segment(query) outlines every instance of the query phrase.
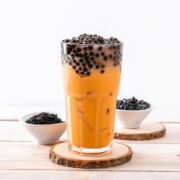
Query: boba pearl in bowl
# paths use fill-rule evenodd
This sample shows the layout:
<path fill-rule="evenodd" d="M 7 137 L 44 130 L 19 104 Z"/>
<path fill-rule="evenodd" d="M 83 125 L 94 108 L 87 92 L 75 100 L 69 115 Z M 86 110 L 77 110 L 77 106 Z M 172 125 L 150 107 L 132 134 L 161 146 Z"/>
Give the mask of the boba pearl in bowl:
<path fill-rule="evenodd" d="M 34 113 L 28 114 L 20 118 L 20 122 L 23 126 L 35 139 L 38 143 L 39 144 L 45 145 L 49 145 L 54 144 L 58 142 L 60 137 L 63 135 L 66 129 L 66 122 L 62 121 L 62 120 L 58 114 L 46 112 L 42 112 L 40 113 Z"/>
<path fill-rule="evenodd" d="M 138 100 L 138 99 L 134 97 L 126 99 L 118 100 L 117 99 L 116 108 L 116 116 L 118 120 L 121 127 L 123 128 L 130 129 L 134 129 L 139 128 L 141 123 L 142 123 L 152 110 L 152 106 L 147 102 L 143 100 Z"/>

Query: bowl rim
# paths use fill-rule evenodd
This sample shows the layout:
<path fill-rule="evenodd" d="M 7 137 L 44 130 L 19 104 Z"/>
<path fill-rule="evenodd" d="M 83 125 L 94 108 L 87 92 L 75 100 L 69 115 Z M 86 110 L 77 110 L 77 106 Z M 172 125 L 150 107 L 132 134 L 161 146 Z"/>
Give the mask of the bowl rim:
<path fill-rule="evenodd" d="M 29 113 L 20 117 L 19 120 L 20 123 L 26 126 L 30 126 L 39 127 L 37 126 L 42 127 L 56 126 L 59 125 L 66 125 L 67 124 L 66 121 L 65 121 L 61 123 L 47 124 L 30 124 L 26 122 L 26 120 L 35 115 L 40 113 L 42 112 L 32 112 L 34 113 Z M 59 113 L 48 111 L 45 112 L 57 114 Z"/>
<path fill-rule="evenodd" d="M 150 107 L 142 110 L 128 110 L 118 109 L 116 108 L 117 113 L 118 112 L 123 112 L 134 113 L 138 112 L 136 113 L 141 113 L 147 111 L 152 111 L 154 108 L 154 106 L 150 105 Z"/>

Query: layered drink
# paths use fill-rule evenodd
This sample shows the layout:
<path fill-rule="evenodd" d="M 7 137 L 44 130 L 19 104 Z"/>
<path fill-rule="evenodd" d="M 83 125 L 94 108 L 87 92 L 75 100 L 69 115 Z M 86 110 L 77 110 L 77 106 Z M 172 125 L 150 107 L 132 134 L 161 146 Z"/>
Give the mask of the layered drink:
<path fill-rule="evenodd" d="M 106 39 L 97 35 L 82 34 L 82 35 L 68 39 L 63 40 L 61 44 L 63 73 L 64 79 L 64 86 L 66 102 L 66 118 L 68 129 L 68 139 L 70 148 L 75 151 L 85 153 L 102 153 L 111 149 L 114 130 L 114 125 L 116 102 L 119 87 L 121 72 L 122 50 L 122 44 L 118 39 L 113 37 Z"/>

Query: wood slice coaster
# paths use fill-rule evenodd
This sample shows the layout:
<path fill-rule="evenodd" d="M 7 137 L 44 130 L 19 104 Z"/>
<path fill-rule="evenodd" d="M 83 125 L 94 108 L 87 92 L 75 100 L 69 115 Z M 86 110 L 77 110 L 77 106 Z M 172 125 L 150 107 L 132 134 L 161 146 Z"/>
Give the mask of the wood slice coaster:
<path fill-rule="evenodd" d="M 132 151 L 130 147 L 126 145 L 119 143 L 113 143 L 113 145 L 112 152 L 99 154 L 87 155 L 83 154 L 81 155 L 78 153 L 69 150 L 68 143 L 66 142 L 62 143 L 60 143 L 56 145 L 51 148 L 49 153 L 49 157 L 54 163 L 65 166 L 69 167 L 82 168 L 105 168 L 120 165 L 125 163 L 131 159 L 132 155 Z"/>
<path fill-rule="evenodd" d="M 165 126 L 160 123 L 155 123 L 153 124 L 143 124 L 139 127 L 141 128 L 133 129 L 129 129 L 121 128 L 113 134 L 115 139 L 128 140 L 149 140 L 159 138 L 164 136 L 166 132 L 166 130 Z"/>

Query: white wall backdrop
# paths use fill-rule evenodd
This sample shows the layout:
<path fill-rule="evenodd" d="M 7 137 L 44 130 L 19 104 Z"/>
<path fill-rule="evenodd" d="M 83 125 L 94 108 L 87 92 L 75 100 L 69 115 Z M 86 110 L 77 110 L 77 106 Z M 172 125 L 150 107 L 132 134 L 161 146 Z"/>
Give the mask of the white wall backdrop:
<path fill-rule="evenodd" d="M 95 33 L 105 36 L 113 36 L 117 37 L 124 42 L 124 49 L 122 78 L 120 92 L 120 97 L 128 97 L 133 95 L 147 100 L 156 105 L 169 106 L 167 105 L 178 106 L 180 101 L 180 85 L 179 87 L 180 77 L 180 1 L 176 0 L 76 0 L 1 0 L 0 3 L 0 106 L 15 105 L 61 105 L 63 102 L 63 90 L 60 61 L 60 40 L 64 38 L 78 35 L 81 33 Z"/>

